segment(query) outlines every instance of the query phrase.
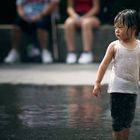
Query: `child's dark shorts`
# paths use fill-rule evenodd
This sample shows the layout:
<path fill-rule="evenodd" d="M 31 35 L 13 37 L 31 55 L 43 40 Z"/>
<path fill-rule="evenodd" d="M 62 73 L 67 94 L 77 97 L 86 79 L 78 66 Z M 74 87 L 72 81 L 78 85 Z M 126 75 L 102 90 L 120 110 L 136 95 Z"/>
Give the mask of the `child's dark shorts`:
<path fill-rule="evenodd" d="M 14 22 L 13 24 L 19 26 L 23 32 L 31 33 L 35 31 L 36 29 L 40 28 L 44 30 L 49 31 L 51 30 L 51 17 L 50 16 L 46 16 L 44 17 L 40 20 L 34 23 L 31 23 L 27 22 L 21 18 L 19 17 L 17 17 L 17 18 Z"/>
<path fill-rule="evenodd" d="M 134 118 L 135 113 L 136 103 L 137 95 L 135 94 L 119 93 L 111 93 L 110 95 L 111 101 L 110 99 L 111 105 L 111 109 L 112 123 L 112 127 L 114 131 L 120 131 L 125 128 L 130 128 L 131 126 L 131 124 Z"/>

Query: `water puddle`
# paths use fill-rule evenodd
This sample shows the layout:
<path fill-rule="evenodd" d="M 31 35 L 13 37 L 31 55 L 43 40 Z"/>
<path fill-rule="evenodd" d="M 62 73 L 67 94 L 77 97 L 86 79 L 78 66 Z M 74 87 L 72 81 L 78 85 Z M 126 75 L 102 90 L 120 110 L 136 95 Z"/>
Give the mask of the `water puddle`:
<path fill-rule="evenodd" d="M 97 98 L 91 96 L 92 86 L 46 86 L 42 85 L 38 86 L 32 85 L 0 85 L 0 136 L 1 140 L 111 140 L 111 120 L 109 106 L 109 94 L 106 93 L 107 86 L 105 85 L 103 88 L 103 93 L 101 97 L 97 99 Z M 132 130 L 132 139 L 139 140 L 140 134 L 140 123 L 139 119 L 140 113 L 140 99 L 138 99 L 138 103 L 135 120 L 133 124 Z"/>

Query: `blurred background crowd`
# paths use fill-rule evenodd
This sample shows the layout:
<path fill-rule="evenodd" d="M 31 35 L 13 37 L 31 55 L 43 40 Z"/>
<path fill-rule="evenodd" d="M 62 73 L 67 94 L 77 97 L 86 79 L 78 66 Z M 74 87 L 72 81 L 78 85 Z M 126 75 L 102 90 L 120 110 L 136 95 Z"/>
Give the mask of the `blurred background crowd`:
<path fill-rule="evenodd" d="M 109 23 L 112 24 L 113 19 L 117 12 L 125 8 L 132 8 L 138 10 L 136 11 L 140 11 L 139 4 L 139 0 L 100 0 L 101 6 L 100 14 L 100 18 L 103 24 L 105 23 Z M 14 20 L 17 15 L 16 6 L 15 4 L 16 0 L 3 0 L 5 1 L 1 1 L 0 8 L 0 24 L 10 24 Z M 62 23 L 64 23 L 65 19 L 67 18 L 67 14 L 66 10 L 67 6 L 67 0 L 60 0 L 60 5 L 59 3 L 60 11 L 61 18 L 59 22 Z"/>
<path fill-rule="evenodd" d="M 66 45 L 67 52 L 63 51 L 65 62 L 69 64 L 78 63 L 82 64 L 93 63 L 94 59 L 92 48 L 92 42 L 94 39 L 94 35 L 91 29 L 98 28 L 104 25 L 113 25 L 113 21 L 115 16 L 120 10 L 129 8 L 134 9 L 140 14 L 139 4 L 139 0 L 46 0 L 46 7 L 41 4 L 42 9 L 45 11 L 40 13 L 36 16 L 30 17 L 23 14 L 21 7 L 26 5 L 25 2 L 26 0 L 5 0 L 1 1 L 0 8 L 0 25 L 3 29 L 3 25 L 16 25 L 12 27 L 13 31 L 12 32 L 12 36 L 10 36 L 10 44 L 7 49 L 3 44 L 0 44 L 0 62 L 11 63 L 18 62 L 22 55 L 23 55 L 22 59 L 29 61 L 29 58 L 32 58 L 34 55 L 39 57 L 34 58 L 35 62 L 51 63 L 55 62 L 54 57 L 58 57 L 57 50 L 57 36 L 57 29 L 56 25 L 61 24 L 64 26 L 64 37 Z M 33 43 L 29 43 L 26 49 L 27 56 L 26 57 L 23 49 L 21 54 L 18 53 L 20 44 L 19 42 L 22 38 L 19 31 L 26 31 L 30 37 L 30 39 Z M 75 34 L 75 28 L 81 27 L 82 40 L 83 48 L 81 52 L 78 57 L 76 50 L 76 45 L 74 44 Z M 83 2 L 83 6 L 87 4 L 87 8 L 86 8 L 81 11 L 77 8 L 82 8 L 82 4 L 78 7 L 78 2 Z M 52 39 L 53 43 L 48 45 L 48 32 Z M 4 38 L 3 33 L 0 28 L 1 42 L 4 42 Z M 54 9 L 56 11 L 55 16 L 55 20 L 52 21 L 52 13 Z M 38 42 L 36 41 L 36 37 L 34 34 L 34 29 L 38 29 L 37 34 Z M 38 0 L 27 0 L 29 3 L 33 3 Z M 25 8 L 28 12 L 27 13 L 31 10 L 29 7 Z M 43 3 L 43 1 L 39 0 L 37 1 Z M 62 52 L 63 45 L 60 50 Z M 52 2 L 52 5 L 47 4 Z M 38 8 L 36 12 L 40 11 Z M 57 5 L 54 5 L 56 1 Z M 49 9 L 47 6 L 49 5 Z"/>

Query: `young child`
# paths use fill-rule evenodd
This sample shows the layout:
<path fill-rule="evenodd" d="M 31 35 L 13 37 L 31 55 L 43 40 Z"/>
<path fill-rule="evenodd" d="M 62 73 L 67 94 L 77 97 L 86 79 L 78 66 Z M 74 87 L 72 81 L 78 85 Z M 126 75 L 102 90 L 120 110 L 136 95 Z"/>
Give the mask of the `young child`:
<path fill-rule="evenodd" d="M 106 53 L 101 63 L 97 72 L 96 80 L 92 94 L 96 96 L 100 95 L 101 91 L 101 82 L 109 64 L 112 62 L 112 69 L 110 82 L 108 91 L 110 94 L 111 112 L 112 120 L 113 136 L 114 140 L 128 140 L 129 136 L 129 129 L 131 126 L 131 124 L 135 114 L 136 102 L 138 91 L 139 72 L 140 66 L 140 42 L 137 38 L 139 31 L 139 26 L 138 15 L 136 11 L 131 9 L 127 9 L 118 13 L 114 20 L 115 34 L 118 39 L 118 40 L 111 42 L 107 49 Z"/>

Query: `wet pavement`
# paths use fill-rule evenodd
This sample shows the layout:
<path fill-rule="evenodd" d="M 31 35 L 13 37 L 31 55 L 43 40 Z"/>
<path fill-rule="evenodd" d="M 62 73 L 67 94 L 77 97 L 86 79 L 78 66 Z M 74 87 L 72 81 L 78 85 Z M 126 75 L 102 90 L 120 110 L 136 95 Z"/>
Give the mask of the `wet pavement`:
<path fill-rule="evenodd" d="M 11 84 L 1 84 L 0 87 L 0 140 L 111 140 L 111 121 L 109 107 L 109 94 L 106 93 L 107 85 L 104 85 L 102 95 L 99 99 L 91 96 L 92 86 L 87 85 L 83 86 L 58 86 L 36 85 L 28 85 L 19 84 L 15 85 Z M 133 125 L 131 132 L 131 140 L 139 140 L 140 136 L 140 120 L 140 98 L 138 98 L 138 102 L 137 107 L 135 119 Z"/>
<path fill-rule="evenodd" d="M 26 84 L 45 85 L 93 85 L 93 84 L 95 81 L 95 77 L 97 69 L 99 65 L 98 63 L 84 65 L 80 65 L 74 64 L 70 65 L 61 63 L 56 63 L 52 64 L 14 64 L 10 65 L 2 64 L 0 66 L 0 83 L 4 83 L 21 84 Z M 109 74 L 109 70 L 108 70 L 103 81 L 103 83 L 107 83 L 108 81 Z"/>
<path fill-rule="evenodd" d="M 99 64 L 80 65 L 74 64 L 75 65 L 57 64 L 44 65 L 42 64 L 19 64 L 9 65 L 1 64 L 0 67 L 0 140 L 112 140 L 111 135 L 112 130 L 111 125 L 111 121 L 109 105 L 109 95 L 106 90 L 109 77 L 110 70 L 109 68 L 102 82 L 103 86 L 103 93 L 100 98 L 96 98 L 91 96 L 92 86 L 94 82 L 97 69 Z M 130 140 L 139 140 L 140 136 L 140 96 L 138 96 L 137 106 L 135 119 L 132 126 L 131 132 L 131 136 Z"/>

